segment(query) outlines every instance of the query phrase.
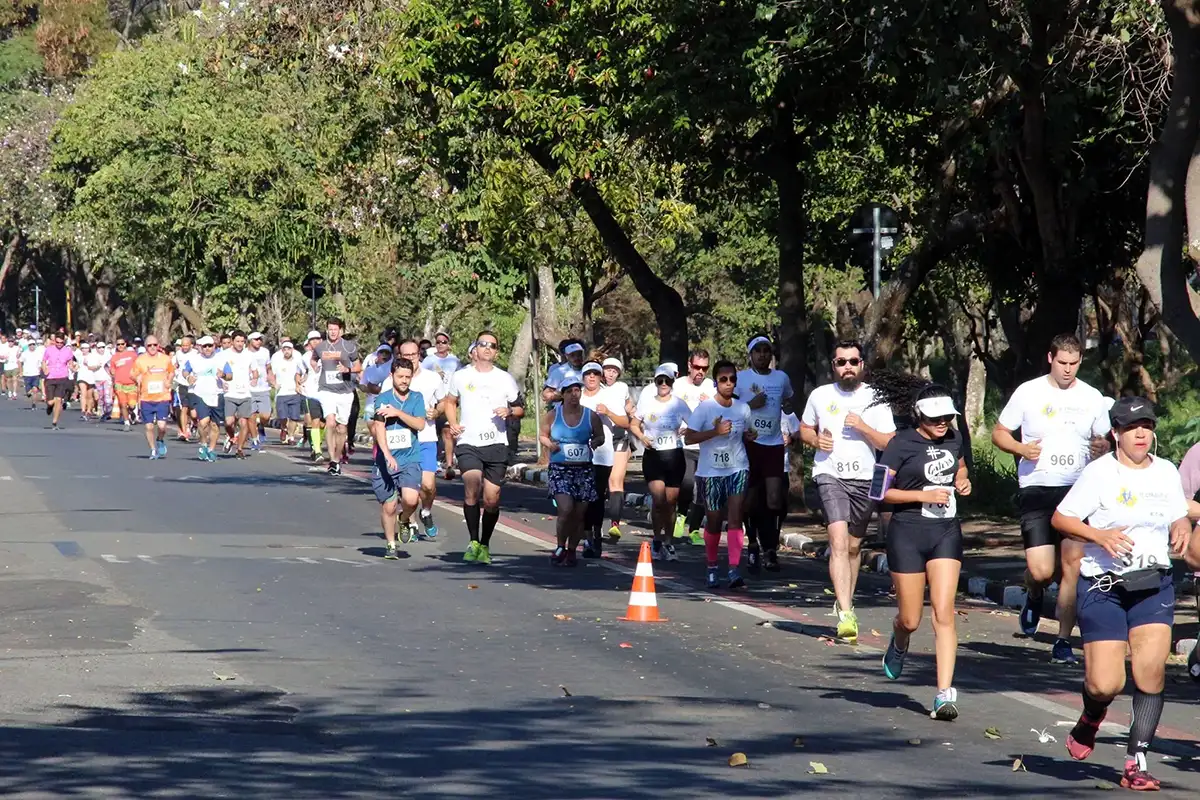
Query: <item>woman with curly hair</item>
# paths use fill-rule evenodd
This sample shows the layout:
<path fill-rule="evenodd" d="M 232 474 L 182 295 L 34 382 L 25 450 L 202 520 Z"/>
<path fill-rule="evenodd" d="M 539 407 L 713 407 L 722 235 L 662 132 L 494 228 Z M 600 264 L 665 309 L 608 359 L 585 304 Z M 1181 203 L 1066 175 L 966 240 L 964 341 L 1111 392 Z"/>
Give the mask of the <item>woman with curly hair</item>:
<path fill-rule="evenodd" d="M 887 557 L 897 596 L 898 609 L 883 664 L 887 678 L 899 679 L 912 635 L 922 618 L 925 589 L 928 582 L 935 640 L 937 689 L 930 716 L 943 721 L 958 717 L 957 693 L 953 685 L 957 640 L 954 602 L 959 580 L 963 550 L 961 526 L 957 514 L 956 494 L 966 496 L 971 492 L 960 434 L 950 426 L 958 413 L 947 389 L 918 377 L 885 371 L 875 373 L 872 382 L 877 404 L 888 404 L 896 417 L 911 417 L 914 426 L 897 432 L 885 449 L 876 469 L 887 469 L 888 484 L 882 500 L 893 506 L 893 516 L 887 532 Z"/>

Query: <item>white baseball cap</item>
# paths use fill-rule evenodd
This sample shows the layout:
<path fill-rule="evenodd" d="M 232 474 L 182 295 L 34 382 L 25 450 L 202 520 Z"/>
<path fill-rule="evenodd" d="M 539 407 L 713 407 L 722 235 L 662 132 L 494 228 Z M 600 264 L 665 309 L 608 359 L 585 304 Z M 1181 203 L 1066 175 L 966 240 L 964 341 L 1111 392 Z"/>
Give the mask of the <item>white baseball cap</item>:
<path fill-rule="evenodd" d="M 572 343 L 567 345 L 563 350 L 563 354 L 584 353 L 584 347 L 580 344 L 576 342 Z"/>
<path fill-rule="evenodd" d="M 594 362 L 589 362 L 583 365 L 582 369 L 582 373 L 585 374 L 589 372 L 602 372 L 602 368 L 601 364 Z"/>
<path fill-rule="evenodd" d="M 934 418 L 946 416 L 955 416 L 959 413 L 955 407 L 952 398 L 945 396 L 938 397 L 929 397 L 916 401 L 916 409 L 920 414 L 926 418 Z"/>
<path fill-rule="evenodd" d="M 307 335 L 306 341 L 310 341 L 313 339 L 322 339 L 323 337 L 321 333 L 315 330 L 310 330 Z"/>
<path fill-rule="evenodd" d="M 294 350 L 294 345 L 292 341 L 288 339 L 285 339 L 280 342 L 280 348 L 293 348 Z"/>
<path fill-rule="evenodd" d="M 208 335 L 205 335 L 197 340 L 196 344 L 202 346 L 207 345 L 215 345 L 215 341 L 213 337 Z"/>
<path fill-rule="evenodd" d="M 256 339 L 263 340 L 263 333 L 256 331 L 249 333 L 248 339 L 252 340 Z"/>
<path fill-rule="evenodd" d="M 614 367 L 623 372 L 623 365 L 620 359 L 613 357 L 608 357 L 602 362 L 602 366 L 606 368 L 609 367 Z"/>
<path fill-rule="evenodd" d="M 663 362 L 656 370 L 656 375 L 658 375 L 660 370 L 668 370 L 671 377 L 674 378 L 678 377 L 679 371 L 677 364 L 673 362 Z"/>
<path fill-rule="evenodd" d="M 668 365 L 664 364 L 658 367 L 654 373 L 654 377 L 667 377 L 674 380 L 678 377 L 675 371 L 673 371 Z"/>

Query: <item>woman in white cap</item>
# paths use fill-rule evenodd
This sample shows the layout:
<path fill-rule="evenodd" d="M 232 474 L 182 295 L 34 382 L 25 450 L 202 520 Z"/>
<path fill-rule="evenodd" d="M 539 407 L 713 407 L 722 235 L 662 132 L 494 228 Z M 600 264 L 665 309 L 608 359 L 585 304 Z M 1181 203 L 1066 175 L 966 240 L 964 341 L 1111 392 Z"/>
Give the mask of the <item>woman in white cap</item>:
<path fill-rule="evenodd" d="M 667 368 L 659 368 L 653 380 L 658 394 L 639 403 L 631 419 L 631 430 L 645 446 L 642 462 L 643 474 L 652 498 L 653 558 L 675 561 L 677 557 L 673 543 L 675 509 L 686 470 L 681 429 L 690 414 L 690 409 L 686 402 L 672 394 L 675 378 Z"/>
<path fill-rule="evenodd" d="M 599 498 L 592 460 L 594 450 L 605 442 L 605 435 L 599 415 L 580 404 L 584 378 L 577 372 L 570 369 L 559 372 L 555 392 L 560 398 L 553 411 L 543 416 L 539 434 L 541 442 L 550 453 L 548 484 L 549 494 L 555 502 L 557 517 L 556 530 L 557 546 L 550 560 L 554 565 L 575 566 L 577 562 L 576 549 L 585 532 L 585 518 L 589 507 L 598 504 Z"/>
<path fill-rule="evenodd" d="M 580 403 L 599 414 L 605 434 L 604 443 L 594 451 L 593 461 L 598 500 L 589 506 L 586 522 L 589 534 L 584 544 L 583 554 L 585 558 L 598 558 L 602 555 L 601 530 L 604 520 L 606 498 L 614 460 L 613 430 L 615 426 L 628 426 L 628 419 L 624 414 L 624 401 L 618 398 L 605 387 L 602 379 L 603 369 L 600 363 L 594 361 L 583 364 L 584 387 Z"/>
<path fill-rule="evenodd" d="M 955 602 L 963 553 L 961 525 L 957 513 L 956 495 L 970 495 L 971 485 L 962 453 L 962 439 L 950 425 L 958 413 L 947 389 L 917 377 L 879 371 L 871 380 L 877 403 L 890 405 L 894 414 L 912 417 L 915 426 L 898 432 L 887 445 L 876 468 L 883 483 L 883 502 L 893 505 L 893 517 L 887 531 L 887 557 L 896 592 L 898 609 L 882 667 L 890 680 L 899 679 L 913 632 L 919 627 L 923 611 L 925 589 L 928 584 L 935 640 L 937 691 L 930 714 L 933 719 L 952 720 L 958 716 L 957 693 L 953 685 L 957 643 Z"/>
<path fill-rule="evenodd" d="M 623 370 L 623 365 L 619 358 L 609 357 L 601 361 L 604 387 L 610 398 L 608 404 L 614 409 L 622 409 L 625 426 L 615 422 L 612 429 L 614 454 L 613 466 L 608 479 L 608 493 L 607 506 L 610 525 L 608 533 L 612 541 L 618 541 L 622 534 L 620 526 L 625 494 L 624 490 L 628 465 L 632 452 L 628 427 L 633 407 L 628 386 L 620 380 Z"/>

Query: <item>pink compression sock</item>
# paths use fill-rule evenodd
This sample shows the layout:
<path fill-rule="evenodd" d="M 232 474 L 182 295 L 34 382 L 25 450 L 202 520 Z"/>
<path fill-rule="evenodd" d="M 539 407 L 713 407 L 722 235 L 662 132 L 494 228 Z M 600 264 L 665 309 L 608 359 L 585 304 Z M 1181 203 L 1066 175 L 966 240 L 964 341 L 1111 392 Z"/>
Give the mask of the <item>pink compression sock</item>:
<path fill-rule="evenodd" d="M 737 568 L 739 564 L 745 540 L 745 534 L 742 528 L 729 529 L 727 533 L 727 546 L 729 567 L 732 569 Z"/>
<path fill-rule="evenodd" d="M 705 550 L 708 566 L 715 566 L 718 564 L 719 552 L 720 532 L 715 533 L 705 529 L 703 534 L 705 545 Z"/>

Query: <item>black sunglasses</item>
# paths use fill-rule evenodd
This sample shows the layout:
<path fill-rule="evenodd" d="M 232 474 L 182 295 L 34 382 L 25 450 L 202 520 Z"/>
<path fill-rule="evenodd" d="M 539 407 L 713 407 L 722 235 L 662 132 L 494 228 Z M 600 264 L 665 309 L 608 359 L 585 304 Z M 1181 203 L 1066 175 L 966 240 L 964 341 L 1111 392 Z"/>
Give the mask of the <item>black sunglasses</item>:
<path fill-rule="evenodd" d="M 449 340 L 445 339 L 438 339 L 437 341 L 436 339 L 436 344 L 449 344 Z"/>
<path fill-rule="evenodd" d="M 723 384 L 727 383 L 732 384 L 736 384 L 737 380 L 735 376 L 724 375 L 726 376 L 720 376 L 715 379 L 718 384 Z"/>
<path fill-rule="evenodd" d="M 945 415 L 947 416 L 929 417 L 925 418 L 931 425 L 944 424 L 949 425 L 954 419 L 954 415 Z"/>
<path fill-rule="evenodd" d="M 673 385 L 674 380 L 665 376 L 659 376 L 655 378 L 654 383 L 659 386 L 666 385 Z"/>
<path fill-rule="evenodd" d="M 498 350 L 498 343 L 491 342 L 485 341 L 476 341 L 476 347 L 492 350 Z"/>
<path fill-rule="evenodd" d="M 863 361 L 859 358 L 837 358 L 832 361 L 836 366 L 840 367 L 848 365 L 858 367 Z"/>

